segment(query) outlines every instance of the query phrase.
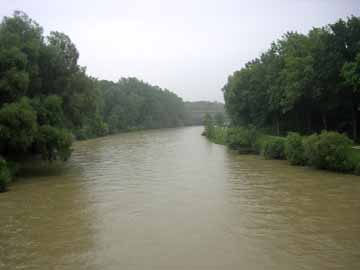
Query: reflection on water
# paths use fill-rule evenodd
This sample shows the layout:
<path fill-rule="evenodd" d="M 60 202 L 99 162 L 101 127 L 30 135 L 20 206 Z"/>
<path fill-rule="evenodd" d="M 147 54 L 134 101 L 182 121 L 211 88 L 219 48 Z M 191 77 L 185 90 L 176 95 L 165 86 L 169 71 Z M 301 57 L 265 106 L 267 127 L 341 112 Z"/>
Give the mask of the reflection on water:
<path fill-rule="evenodd" d="M 210 143 L 200 135 L 201 127 L 194 127 L 129 133 L 76 143 L 74 155 L 67 164 L 53 165 L 47 169 L 32 167 L 23 172 L 23 178 L 11 187 L 11 192 L 0 194 L 0 269 L 216 269 L 360 269 L 360 177 L 316 171 L 306 168 L 288 166 L 284 161 L 268 161 L 255 156 L 239 156 L 222 146 Z"/>

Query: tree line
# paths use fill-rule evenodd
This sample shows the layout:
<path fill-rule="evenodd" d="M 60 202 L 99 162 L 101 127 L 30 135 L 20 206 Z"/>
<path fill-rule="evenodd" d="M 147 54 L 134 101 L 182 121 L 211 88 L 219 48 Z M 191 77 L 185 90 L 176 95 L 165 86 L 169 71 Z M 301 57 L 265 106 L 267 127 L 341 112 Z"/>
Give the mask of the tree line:
<path fill-rule="evenodd" d="M 360 89 L 360 17 L 351 16 L 345 20 L 341 19 L 324 27 L 314 28 L 306 34 L 295 32 L 288 32 L 280 39 L 272 43 L 269 49 L 263 53 L 257 58 L 249 62 L 241 69 L 229 76 L 226 84 L 222 89 L 224 96 L 226 109 L 233 125 L 238 126 L 247 126 L 252 125 L 269 133 L 280 135 L 292 131 L 308 134 L 325 130 L 331 130 L 346 133 L 354 139 L 358 140 L 359 129 Z"/>
<path fill-rule="evenodd" d="M 197 101 L 193 102 L 185 102 L 186 120 L 186 124 L 189 125 L 201 125 L 205 124 L 203 123 L 204 117 L 213 117 L 213 116 L 225 118 L 225 111 L 224 104 L 219 102 L 200 101 Z"/>
<path fill-rule="evenodd" d="M 74 139 L 85 139 L 131 129 L 170 127 L 182 125 L 185 117 L 184 104 L 181 98 L 168 90 L 153 86 L 135 78 L 124 78 L 114 82 L 96 79 L 86 74 L 86 68 L 78 64 L 79 53 L 75 45 L 66 34 L 54 31 L 45 37 L 41 26 L 22 12 L 16 11 L 13 16 L 4 17 L 0 25 L 0 154 L 4 159 L 15 160 L 29 156 L 39 155 L 45 160 L 68 159 L 71 153 L 71 144 Z"/>

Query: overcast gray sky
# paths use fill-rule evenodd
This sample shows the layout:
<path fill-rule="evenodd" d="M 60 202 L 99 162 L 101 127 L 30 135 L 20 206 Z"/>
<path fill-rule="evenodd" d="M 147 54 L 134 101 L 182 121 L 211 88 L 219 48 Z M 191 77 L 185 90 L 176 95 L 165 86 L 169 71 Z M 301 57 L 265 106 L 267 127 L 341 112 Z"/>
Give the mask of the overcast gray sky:
<path fill-rule="evenodd" d="M 170 89 L 186 100 L 196 100 L 223 101 L 221 89 L 226 82 L 228 75 L 239 69 L 247 62 L 267 49 L 272 41 L 280 38 L 283 33 L 289 30 L 294 30 L 305 33 L 314 26 L 322 26 L 351 15 L 360 15 L 360 0 L 278 0 L 266 1 L 254 0 L 250 1 L 238 0 L 180 0 L 176 1 L 154 0 L 64 0 L 60 1 L 40 0 L 0 0 L 0 17 L 11 15 L 14 10 L 22 10 L 42 25 L 46 34 L 52 30 L 60 31 L 66 33 L 76 45 L 80 53 L 79 64 L 86 66 L 89 74 L 100 79 L 116 80 L 121 77 L 134 76 L 161 87 Z"/>

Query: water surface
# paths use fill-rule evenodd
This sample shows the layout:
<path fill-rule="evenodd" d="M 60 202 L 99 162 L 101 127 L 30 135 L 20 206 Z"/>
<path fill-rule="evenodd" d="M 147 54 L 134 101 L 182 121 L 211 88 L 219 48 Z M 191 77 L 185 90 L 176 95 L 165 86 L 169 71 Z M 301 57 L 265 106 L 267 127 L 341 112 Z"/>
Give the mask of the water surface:
<path fill-rule="evenodd" d="M 137 269 L 285 269 L 360 269 L 360 177 L 338 174 L 287 165 L 286 161 L 272 161 L 249 155 L 238 155 L 222 146 L 213 144 L 200 136 L 202 127 L 186 128 L 155 130 L 122 134 L 76 143 L 73 156 L 68 163 L 49 166 L 33 164 L 11 188 L 10 192 L 0 194 L 0 269 Z"/>

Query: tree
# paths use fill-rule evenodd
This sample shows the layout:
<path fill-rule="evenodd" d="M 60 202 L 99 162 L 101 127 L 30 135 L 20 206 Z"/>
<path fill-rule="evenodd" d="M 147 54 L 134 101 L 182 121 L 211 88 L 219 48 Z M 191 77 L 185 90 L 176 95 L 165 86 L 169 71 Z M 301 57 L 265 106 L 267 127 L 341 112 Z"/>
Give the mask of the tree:
<path fill-rule="evenodd" d="M 60 127 L 64 127 L 65 120 L 65 116 L 63 110 L 63 101 L 62 97 L 55 95 L 52 95 L 44 97 L 37 97 L 31 100 L 32 106 L 37 113 L 37 120 L 39 125 L 50 125 Z"/>
<path fill-rule="evenodd" d="M 43 31 L 41 27 L 24 13 L 16 10 L 13 17 L 4 17 L 4 18 L 0 26 L 0 104 L 7 102 L 12 102 L 32 91 L 40 87 L 41 81 L 39 77 L 39 70 L 38 61 L 41 47 L 43 43 L 42 35 Z"/>
<path fill-rule="evenodd" d="M 231 75 L 223 89 L 226 109 L 232 125 L 239 126 L 254 125 L 277 134 L 289 131 L 297 131 L 301 133 L 318 132 L 322 130 L 335 130 L 341 132 L 352 132 L 352 136 L 355 140 L 358 135 L 358 118 L 360 102 L 360 95 L 357 82 L 359 70 L 359 60 L 357 56 L 360 52 L 360 18 L 352 16 L 346 20 L 339 20 L 333 24 L 320 28 L 314 28 L 306 34 L 291 32 L 286 33 L 280 40 L 273 42 L 269 50 L 264 53 L 258 58 L 248 62 L 245 66 Z"/>
<path fill-rule="evenodd" d="M 66 161 L 70 156 L 72 151 L 71 147 L 72 143 L 72 137 L 70 133 L 65 130 L 57 128 L 47 125 L 39 126 L 39 130 L 35 142 L 36 147 L 37 151 L 41 154 L 44 160 L 53 161 L 59 159 Z"/>
<path fill-rule="evenodd" d="M 33 142 L 38 128 L 37 123 L 37 117 L 36 113 L 30 104 L 30 102 L 27 98 L 23 98 L 18 102 L 4 105 L 0 110 L 0 132 L 1 152 L 7 154 L 12 154 L 15 152 L 20 152 L 25 153 L 29 149 Z"/>
<path fill-rule="evenodd" d="M 220 126 L 224 126 L 225 121 L 225 117 L 223 113 L 219 112 L 217 112 L 214 117 L 214 118 L 216 125 Z"/>
<path fill-rule="evenodd" d="M 339 71 L 342 65 L 342 61 L 340 56 L 331 41 L 331 36 L 329 32 L 329 27 L 325 27 L 323 28 L 315 28 L 309 32 L 309 52 L 313 60 L 312 66 L 313 74 L 313 81 L 312 81 L 314 92 L 313 98 L 316 105 L 315 111 L 321 115 L 322 129 L 326 130 L 330 128 L 329 126 L 328 119 L 331 114 L 337 107 L 339 98 L 338 93 L 340 80 L 341 82 Z"/>
<path fill-rule="evenodd" d="M 353 136 L 354 140 L 356 140 L 358 136 L 357 132 L 358 128 L 358 114 L 360 102 L 360 53 L 359 53 L 356 58 L 354 62 L 348 62 L 344 64 L 342 71 L 342 75 L 344 78 L 346 83 L 351 87 L 352 91 L 352 116 Z"/>
<path fill-rule="evenodd" d="M 210 138 L 213 136 L 214 132 L 214 124 L 212 116 L 208 113 L 206 113 L 204 117 L 203 123 L 205 127 L 205 135 Z"/>
<path fill-rule="evenodd" d="M 309 38 L 305 35 L 292 32 L 288 32 L 284 37 L 284 39 L 280 42 L 284 53 L 284 68 L 282 71 L 284 86 L 284 96 L 282 100 L 283 112 L 289 112 L 293 110 L 299 111 L 306 116 L 306 130 L 311 133 L 312 129 L 312 120 L 315 107 L 314 99 L 317 95 L 316 90 L 314 87 L 314 73 L 313 64 L 314 60 L 309 50 L 310 44 Z"/>
<path fill-rule="evenodd" d="M 24 155 L 31 156 L 41 155 L 44 160 L 51 161 L 60 159 L 65 160 L 70 157 L 73 138 L 84 139 L 102 136 L 112 132 L 141 128 L 173 127 L 183 124 L 185 116 L 184 104 L 181 98 L 166 89 L 151 85 L 135 78 L 123 78 L 117 82 L 100 81 L 87 75 L 85 67 L 81 67 L 78 63 L 79 53 L 75 45 L 66 34 L 58 32 L 51 32 L 46 38 L 41 27 L 24 13 L 17 11 L 10 17 L 5 17 L 0 24 L 0 155 L 5 158 L 20 158 Z M 0 185 L 6 183 L 6 170 L 3 175 L 0 167 Z"/>
<path fill-rule="evenodd" d="M 149 128 L 172 127 L 180 125 L 184 122 L 185 116 L 184 104 L 181 98 L 168 90 L 159 88 L 159 87 L 150 85 L 135 78 L 123 78 L 116 83 L 105 81 L 99 81 L 98 85 L 102 92 L 104 102 L 103 109 L 103 114 L 104 120 L 108 125 L 111 134 L 123 130 L 142 128 Z"/>
<path fill-rule="evenodd" d="M 341 95 L 346 99 L 342 98 L 342 103 L 346 105 L 350 110 L 353 139 L 357 141 L 358 125 L 358 114 L 359 98 L 358 91 L 354 87 L 353 83 L 349 82 L 349 75 L 346 75 L 353 65 L 348 66 L 346 63 L 351 63 L 356 62 L 357 55 L 360 51 L 360 18 L 358 17 L 352 16 L 345 21 L 341 19 L 333 24 L 329 25 L 330 35 L 331 39 L 330 40 L 338 54 L 339 54 L 339 74 L 342 73 L 345 80 L 345 84 L 341 86 Z"/>
<path fill-rule="evenodd" d="M 284 86 L 283 77 L 281 73 L 284 68 L 284 56 L 283 56 L 280 44 L 273 42 L 270 49 L 261 56 L 261 61 L 264 66 L 265 71 L 265 75 L 263 78 L 265 84 L 267 99 L 267 104 L 264 106 L 268 106 L 267 111 L 267 116 L 266 123 L 270 122 L 270 126 L 274 122 L 275 130 L 276 133 L 279 137 L 281 130 L 280 123 L 284 112 L 283 109 Z"/>

